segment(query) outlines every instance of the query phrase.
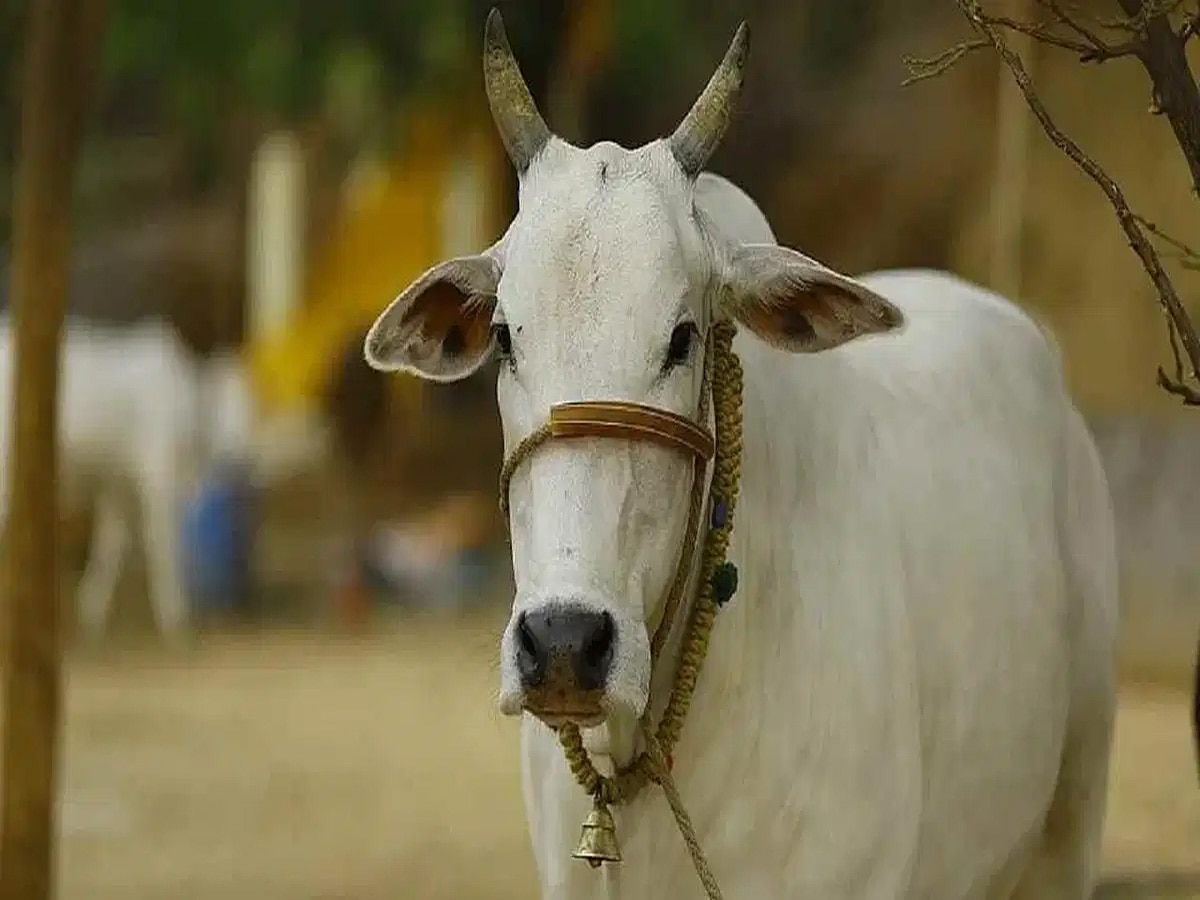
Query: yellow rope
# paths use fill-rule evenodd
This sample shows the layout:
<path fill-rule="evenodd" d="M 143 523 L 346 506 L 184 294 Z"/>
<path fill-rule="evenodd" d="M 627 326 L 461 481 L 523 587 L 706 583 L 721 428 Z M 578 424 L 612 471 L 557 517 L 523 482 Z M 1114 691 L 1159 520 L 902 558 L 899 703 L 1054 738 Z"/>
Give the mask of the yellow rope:
<path fill-rule="evenodd" d="M 509 522 L 509 485 L 513 474 L 518 466 L 531 455 L 534 450 L 550 438 L 551 434 L 550 424 L 546 423 L 536 429 L 518 443 L 510 455 L 503 464 L 500 476 L 500 507 L 502 515 L 507 527 Z"/>
<path fill-rule="evenodd" d="M 570 768 L 583 790 L 608 806 L 631 801 L 649 781 L 662 786 L 709 899 L 720 900 L 721 896 L 670 773 L 669 761 L 682 729 L 705 658 L 718 607 L 714 595 L 714 574 L 725 561 L 737 500 L 742 448 L 742 368 L 731 346 L 737 328 L 730 322 L 718 322 L 713 328 L 706 354 L 701 395 L 701 422 L 707 417 L 707 397 L 711 394 L 714 410 L 716 448 L 709 502 L 710 509 L 722 503 L 726 510 L 720 521 L 711 522 L 705 540 L 696 599 L 692 607 L 671 695 L 655 731 L 644 720 L 645 748 L 628 764 L 609 777 L 599 773 L 585 749 L 578 726 L 569 722 L 557 732 Z M 688 581 L 703 504 L 704 465 L 696 465 L 683 548 L 676 574 L 664 600 L 662 618 L 652 644 L 652 663 L 657 660 Z M 510 480 L 517 467 L 551 435 L 546 424 L 519 442 L 503 465 L 500 477 L 500 506 L 508 522 L 508 493 Z"/>

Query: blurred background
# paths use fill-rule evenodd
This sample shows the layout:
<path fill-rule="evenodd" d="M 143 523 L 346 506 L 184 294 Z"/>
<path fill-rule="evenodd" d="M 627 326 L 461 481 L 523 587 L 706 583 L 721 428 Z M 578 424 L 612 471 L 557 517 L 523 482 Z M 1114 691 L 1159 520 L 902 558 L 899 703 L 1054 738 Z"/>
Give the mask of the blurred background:
<path fill-rule="evenodd" d="M 68 898 L 502 898 L 533 895 L 533 877 L 519 794 L 515 724 L 494 713 L 496 643 L 511 595 L 509 561 L 494 491 L 502 450 L 492 370 L 453 386 L 373 374 L 361 360 L 362 335 L 387 302 L 431 263 L 490 244 L 515 211 L 515 179 L 491 126 L 479 71 L 484 16 L 496 0 L 113 1 L 101 79 L 77 176 L 67 369 L 79 353 L 76 403 L 93 410 L 133 395 L 182 397 L 214 372 L 233 372 L 233 389 L 206 393 L 185 420 L 206 450 L 178 486 L 177 532 L 147 526 L 137 501 L 137 460 L 64 508 L 64 604 L 76 618 L 75 584 L 109 612 L 91 640 L 72 638 L 61 813 L 60 896 Z M 740 113 L 711 165 L 756 196 L 782 240 L 848 273 L 895 266 L 939 266 L 1004 290 L 1051 325 L 1061 342 L 1070 380 L 1102 446 L 1118 510 L 1125 595 L 1124 680 L 1105 864 L 1112 873 L 1164 873 L 1149 896 L 1177 896 L 1170 872 L 1200 873 L 1200 815 L 1185 697 L 1200 631 L 1200 420 L 1154 386 L 1154 370 L 1170 356 L 1154 294 L 1099 190 L 1010 106 L 995 57 L 980 52 L 937 78 L 904 88 L 904 55 L 933 55 L 966 37 L 965 22 L 949 0 L 744 0 L 500 0 L 511 41 L 536 100 L 554 131 L 579 143 L 608 138 L 633 147 L 673 129 L 709 76 L 742 16 L 754 40 Z M 1119 180 L 1137 210 L 1184 241 L 1197 230 L 1186 166 L 1165 122 L 1149 115 L 1146 76 L 1129 60 L 1083 69 L 1069 53 L 1027 47 L 1039 91 L 1058 123 Z M 25 2 L 0 8 L 0 300 L 5 301 Z M 200 637 L 186 646 L 162 639 L 154 558 L 173 539 L 181 559 L 178 590 Z M 107 360 L 163 359 L 176 353 L 181 381 L 168 389 L 154 374 L 106 383 Z M 1177 270 L 1177 285 L 1194 309 L 1200 274 Z M 132 435 L 132 414 L 121 423 L 89 427 Z"/>

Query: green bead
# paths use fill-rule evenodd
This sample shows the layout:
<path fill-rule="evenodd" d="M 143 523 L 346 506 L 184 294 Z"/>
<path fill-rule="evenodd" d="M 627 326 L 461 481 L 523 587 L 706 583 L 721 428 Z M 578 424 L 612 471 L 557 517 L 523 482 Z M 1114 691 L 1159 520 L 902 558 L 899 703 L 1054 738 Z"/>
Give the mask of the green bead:
<path fill-rule="evenodd" d="M 738 586 L 738 574 L 736 566 L 732 562 L 725 561 L 715 570 L 712 577 L 713 597 L 716 606 L 721 609 L 734 595 Z"/>

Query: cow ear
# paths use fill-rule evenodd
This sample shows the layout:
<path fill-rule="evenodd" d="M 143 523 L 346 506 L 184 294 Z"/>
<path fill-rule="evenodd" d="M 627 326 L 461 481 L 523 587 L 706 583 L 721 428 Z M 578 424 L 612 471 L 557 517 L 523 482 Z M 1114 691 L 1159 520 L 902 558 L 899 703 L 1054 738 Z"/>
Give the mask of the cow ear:
<path fill-rule="evenodd" d="M 490 357 L 493 350 L 491 323 L 501 271 L 500 263 L 492 253 L 447 260 L 428 270 L 396 297 L 372 325 L 364 341 L 364 358 L 373 369 L 386 372 L 404 371 L 437 383 L 457 381 L 475 373 Z"/>
<path fill-rule="evenodd" d="M 836 272 L 792 249 L 771 244 L 740 244 L 733 247 L 724 266 L 725 311 L 769 344 L 791 352 L 817 352 L 829 349 L 861 336 L 888 332 L 903 326 L 904 316 L 898 308 L 856 280 Z"/>

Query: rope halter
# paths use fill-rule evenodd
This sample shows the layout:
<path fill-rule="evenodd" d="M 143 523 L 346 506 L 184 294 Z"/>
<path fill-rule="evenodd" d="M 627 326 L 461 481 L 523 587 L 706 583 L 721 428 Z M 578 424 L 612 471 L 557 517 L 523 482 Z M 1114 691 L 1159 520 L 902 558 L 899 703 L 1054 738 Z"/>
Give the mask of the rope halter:
<path fill-rule="evenodd" d="M 649 781 L 662 785 L 710 900 L 722 897 L 706 862 L 671 776 L 672 753 L 679 737 L 706 654 L 715 614 L 736 590 L 736 569 L 725 560 L 737 497 L 742 445 L 742 370 L 731 344 L 737 328 L 726 320 L 713 325 L 706 346 L 697 420 L 645 405 L 620 401 L 586 401 L 557 404 L 551 408 L 549 420 L 518 443 L 501 467 L 499 491 L 501 511 L 508 525 L 510 481 L 519 466 L 550 440 L 580 438 L 612 438 L 656 443 L 683 453 L 693 460 L 693 481 L 683 544 L 674 579 L 667 590 L 651 642 L 651 663 L 656 667 L 676 617 L 683 611 L 688 621 L 670 696 L 657 728 L 651 727 L 649 706 L 640 724 L 644 747 L 611 777 L 600 774 L 583 745 L 579 727 L 572 722 L 558 727 L 558 738 L 575 779 L 594 800 L 595 807 L 584 826 L 585 844 L 596 822 L 603 822 L 611 849 L 603 855 L 585 852 L 583 846 L 575 855 L 598 867 L 602 861 L 620 861 L 607 806 L 630 802 Z M 704 539 L 696 597 L 686 610 L 681 610 L 694 562 L 710 459 L 713 463 L 708 502 L 709 526 Z M 710 398 L 714 409 L 715 436 L 700 424 L 707 420 Z"/>

